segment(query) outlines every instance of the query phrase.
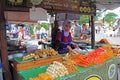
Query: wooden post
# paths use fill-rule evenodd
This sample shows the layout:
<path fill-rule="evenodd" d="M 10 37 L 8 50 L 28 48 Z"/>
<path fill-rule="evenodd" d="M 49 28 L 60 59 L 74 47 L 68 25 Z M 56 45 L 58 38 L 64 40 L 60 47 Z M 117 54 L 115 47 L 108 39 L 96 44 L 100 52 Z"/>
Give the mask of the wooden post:
<path fill-rule="evenodd" d="M 94 16 L 91 16 L 91 43 L 92 49 L 95 49 L 95 33 L 94 20 Z"/>
<path fill-rule="evenodd" d="M 8 58 L 7 45 L 6 37 L 6 33 L 5 20 L 4 12 L 5 6 L 5 0 L 0 0 L 0 41 L 1 53 L 2 63 L 4 70 L 5 68 L 4 76 L 4 80 L 11 80 L 10 72 Z"/>

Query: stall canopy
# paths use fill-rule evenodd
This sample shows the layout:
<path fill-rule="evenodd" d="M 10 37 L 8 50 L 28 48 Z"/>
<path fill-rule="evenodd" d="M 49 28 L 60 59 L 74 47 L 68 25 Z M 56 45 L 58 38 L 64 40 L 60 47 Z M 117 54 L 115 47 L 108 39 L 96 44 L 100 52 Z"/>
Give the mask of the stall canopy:
<path fill-rule="evenodd" d="M 8 7 L 7 6 L 6 10 L 10 10 L 23 11 L 29 11 L 29 7 L 32 7 L 32 5 L 30 1 L 31 1 L 35 4 L 33 5 L 37 5 L 38 7 L 42 7 L 50 11 L 50 12 L 53 11 L 57 10 L 59 12 L 63 11 L 65 12 L 76 13 L 77 11 L 77 14 L 79 9 L 80 11 L 80 7 L 77 7 L 83 5 L 85 6 L 89 1 L 90 6 L 93 6 L 94 4 L 96 5 L 96 9 L 100 10 L 105 9 L 114 9 L 118 7 L 120 7 L 120 0 L 6 0 L 6 4 Z M 13 7 L 10 7 L 11 6 Z"/>
<path fill-rule="evenodd" d="M 26 0 L 27 1 L 25 6 L 23 6 L 23 2 L 24 0 L 20 0 L 18 1 L 22 1 L 18 4 L 16 0 L 12 2 L 10 1 L 12 0 L 7 0 L 6 5 L 7 3 L 7 7 L 6 10 L 17 10 L 17 9 L 21 11 L 21 10 L 25 11 L 29 11 L 29 7 L 30 8 L 33 6 L 37 7 L 41 7 L 45 9 L 50 13 L 62 13 L 60 12 L 64 13 L 62 12 L 67 13 L 82 14 L 95 14 L 96 8 L 94 2 L 91 0 Z M 24 9 L 21 9 L 22 6 Z"/>
<path fill-rule="evenodd" d="M 95 5 L 96 3 L 96 9 L 101 10 L 103 10 L 110 9 L 110 10 L 120 7 L 120 0 L 96 0 Z"/>

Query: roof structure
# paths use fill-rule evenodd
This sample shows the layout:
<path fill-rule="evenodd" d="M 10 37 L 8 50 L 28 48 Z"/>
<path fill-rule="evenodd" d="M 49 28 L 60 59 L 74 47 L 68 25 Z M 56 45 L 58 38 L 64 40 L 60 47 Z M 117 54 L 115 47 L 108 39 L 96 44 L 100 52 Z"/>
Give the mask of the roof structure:
<path fill-rule="evenodd" d="M 99 10 L 112 10 L 117 8 L 120 7 L 120 0 L 97 0 L 95 1 L 96 7 L 96 9 Z"/>

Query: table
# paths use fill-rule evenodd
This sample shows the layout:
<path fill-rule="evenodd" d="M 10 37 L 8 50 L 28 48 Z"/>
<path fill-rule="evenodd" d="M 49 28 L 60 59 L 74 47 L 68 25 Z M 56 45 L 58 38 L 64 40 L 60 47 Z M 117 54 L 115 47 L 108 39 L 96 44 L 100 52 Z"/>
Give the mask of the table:
<path fill-rule="evenodd" d="M 91 79 L 96 80 L 94 79 L 101 80 L 117 80 L 118 65 L 117 58 L 118 57 L 115 57 L 111 59 L 102 64 L 98 65 L 94 65 L 86 68 L 81 67 L 76 65 L 76 66 L 79 70 L 78 72 L 62 77 L 60 77 L 54 80 L 89 80 L 89 79 L 93 80 Z M 36 68 L 32 70 L 27 70 L 19 72 L 18 73 L 21 78 L 21 80 L 28 80 L 28 78 L 35 76 L 39 75 L 38 74 L 37 70 L 38 72 L 38 70 L 42 72 L 44 72 L 47 68 L 49 65 L 45 66 L 44 66 L 37 68 Z M 32 73 L 35 72 L 34 75 L 29 74 Z M 35 70 L 37 71 L 32 71 Z M 26 74 L 23 74 L 24 73 Z"/>
<path fill-rule="evenodd" d="M 45 42 L 39 41 L 38 43 L 39 45 L 43 45 L 45 50 L 47 48 L 49 47 L 52 47 L 51 42 Z"/>
<path fill-rule="evenodd" d="M 91 49 L 92 47 L 91 46 L 91 42 L 89 42 L 81 40 L 73 40 L 72 42 L 73 44 L 77 44 L 81 49 Z M 95 50 L 96 49 L 102 46 L 101 44 L 97 44 L 96 42 L 95 46 Z"/>

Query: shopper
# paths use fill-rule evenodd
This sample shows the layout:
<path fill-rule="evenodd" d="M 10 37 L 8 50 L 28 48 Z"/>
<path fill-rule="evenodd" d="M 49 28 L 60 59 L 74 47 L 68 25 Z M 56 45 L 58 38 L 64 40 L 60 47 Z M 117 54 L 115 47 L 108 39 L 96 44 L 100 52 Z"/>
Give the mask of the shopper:
<path fill-rule="evenodd" d="M 35 24 L 33 29 L 34 37 L 35 41 L 37 38 L 37 32 L 38 34 L 37 28 L 37 24 Z"/>
<path fill-rule="evenodd" d="M 22 39 L 24 39 L 24 25 L 22 25 L 21 29 L 20 27 L 20 32 L 22 36 Z"/>
<path fill-rule="evenodd" d="M 42 25 L 39 32 L 41 34 L 39 35 L 41 40 L 43 40 L 45 38 L 46 34 L 46 30 Z"/>
<path fill-rule="evenodd" d="M 89 27 L 85 24 L 83 24 L 81 34 L 80 32 L 80 37 L 77 39 L 87 40 L 85 39 L 90 39 L 91 35 L 91 28 Z"/>
<path fill-rule="evenodd" d="M 18 24 L 16 24 L 12 31 L 13 35 L 13 38 L 18 38 L 19 29 L 18 28 Z"/>
<path fill-rule="evenodd" d="M 75 37 L 79 37 L 81 32 L 81 28 L 77 21 L 74 21 L 74 22 L 73 35 Z"/>

